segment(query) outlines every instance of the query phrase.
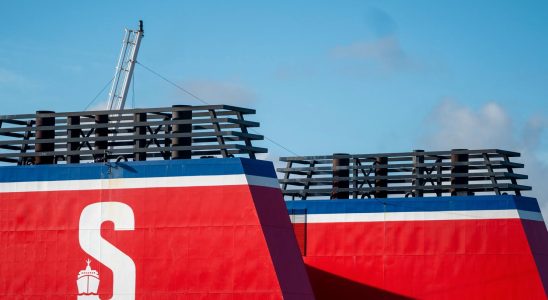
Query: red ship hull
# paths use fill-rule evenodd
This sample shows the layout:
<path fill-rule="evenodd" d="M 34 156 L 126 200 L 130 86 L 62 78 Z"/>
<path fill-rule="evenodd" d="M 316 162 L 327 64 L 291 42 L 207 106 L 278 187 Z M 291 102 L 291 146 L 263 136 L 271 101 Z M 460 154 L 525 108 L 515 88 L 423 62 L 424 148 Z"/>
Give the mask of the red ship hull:
<path fill-rule="evenodd" d="M 76 280 L 88 257 L 101 278 L 98 293 L 101 298 L 148 299 L 308 299 L 313 297 L 311 289 L 271 163 L 240 159 L 209 159 L 205 160 L 131 163 L 112 165 L 99 164 L 16 167 L 0 167 L 0 298 L 39 299 L 76 299 L 78 291 Z"/>
<path fill-rule="evenodd" d="M 314 200 L 286 202 L 317 299 L 404 299 L 409 298 L 432 299 L 546 299 L 548 283 L 548 234 L 535 199 L 509 196 L 479 196 L 475 197 L 448 197 L 416 199 Z"/>
<path fill-rule="evenodd" d="M 390 299 L 422 298 L 428 299 L 545 299 L 548 282 L 548 235 L 536 199 L 508 196 L 445 197 L 438 198 L 288 201 L 284 204 L 272 163 L 242 159 L 195 160 L 17 167 L 0 167 L 0 298 L 43 299 L 64 299 L 77 297 L 77 275 L 88 258 L 101 279 L 97 293 L 103 300 L 114 295 L 132 299 L 311 299 Z"/>

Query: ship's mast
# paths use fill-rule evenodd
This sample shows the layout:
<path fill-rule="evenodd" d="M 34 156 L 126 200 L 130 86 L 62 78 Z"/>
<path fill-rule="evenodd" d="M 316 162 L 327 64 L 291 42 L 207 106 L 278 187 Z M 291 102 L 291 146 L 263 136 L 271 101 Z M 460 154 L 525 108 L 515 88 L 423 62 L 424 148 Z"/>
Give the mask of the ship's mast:
<path fill-rule="evenodd" d="M 144 35 L 143 24 L 143 20 L 139 20 L 139 30 L 134 30 L 126 28 L 121 51 L 111 89 L 110 90 L 107 109 L 113 111 L 120 110 L 124 108 L 125 103 L 136 61 L 141 40 Z"/>

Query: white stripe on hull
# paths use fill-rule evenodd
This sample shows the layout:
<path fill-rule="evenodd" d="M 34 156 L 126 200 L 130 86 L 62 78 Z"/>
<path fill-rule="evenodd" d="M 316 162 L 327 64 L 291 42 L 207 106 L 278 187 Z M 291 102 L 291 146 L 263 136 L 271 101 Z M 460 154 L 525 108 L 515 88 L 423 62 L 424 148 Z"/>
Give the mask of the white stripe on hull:
<path fill-rule="evenodd" d="M 189 176 L 157 177 L 133 178 L 100 179 L 78 180 L 42 181 L 14 182 L 6 182 L 0 183 L 0 192 L 32 192 L 55 191 L 92 190 L 105 189 L 120 189 L 176 187 L 194 187 L 217 186 L 250 185 L 267 187 L 280 189 L 276 178 L 265 177 L 241 174 L 234 175 Z"/>
<path fill-rule="evenodd" d="M 367 222 L 404 221 L 421 221 L 444 220 L 474 220 L 497 219 L 524 219 L 544 222 L 541 213 L 514 209 L 509 209 L 505 210 L 476 210 L 454 211 L 431 211 L 409 212 L 362 213 L 345 213 L 323 214 L 298 214 L 290 215 L 292 223 L 344 223 Z"/>

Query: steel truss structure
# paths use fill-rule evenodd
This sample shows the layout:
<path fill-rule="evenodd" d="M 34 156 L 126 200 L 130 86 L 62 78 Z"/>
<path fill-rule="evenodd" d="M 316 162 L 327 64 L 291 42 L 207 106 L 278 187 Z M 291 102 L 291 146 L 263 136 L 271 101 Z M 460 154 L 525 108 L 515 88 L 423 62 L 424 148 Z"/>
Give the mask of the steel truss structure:
<path fill-rule="evenodd" d="M 290 199 L 331 199 L 386 198 L 392 196 L 403 197 L 414 197 L 452 195 L 496 194 L 497 195 L 511 193 L 521 196 L 521 191 L 530 190 L 529 186 L 518 184 L 517 180 L 528 179 L 527 175 L 514 173 L 515 168 L 524 168 L 523 164 L 510 161 L 510 158 L 520 157 L 520 153 L 496 149 L 472 150 L 456 149 L 449 151 L 435 151 L 427 152 L 420 150 L 402 153 L 356 154 L 358 155 L 338 154 L 322 156 L 284 157 L 279 160 L 287 163 L 286 167 L 276 169 L 284 178 L 279 180 L 284 195 Z"/>
<path fill-rule="evenodd" d="M 187 159 L 201 157 L 248 157 L 254 159 L 257 153 L 266 153 L 267 149 L 253 146 L 252 142 L 263 139 L 262 135 L 249 133 L 249 128 L 259 126 L 258 122 L 245 120 L 244 115 L 255 114 L 255 110 L 225 105 L 206 105 L 204 106 L 178 106 L 158 108 L 130 109 L 115 111 L 90 111 L 57 113 L 49 111 L 39 111 L 34 114 L 0 116 L 0 162 L 17 165 L 94 162 L 105 162 L 113 160 L 134 160 L 138 161 L 154 159 Z"/>

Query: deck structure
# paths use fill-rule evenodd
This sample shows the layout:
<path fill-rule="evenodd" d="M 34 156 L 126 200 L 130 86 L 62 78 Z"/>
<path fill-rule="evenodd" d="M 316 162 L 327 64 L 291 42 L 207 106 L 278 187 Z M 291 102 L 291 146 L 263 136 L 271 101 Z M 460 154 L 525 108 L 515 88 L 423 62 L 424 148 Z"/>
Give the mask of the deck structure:
<path fill-rule="evenodd" d="M 257 153 L 266 153 L 267 149 L 254 146 L 252 142 L 263 139 L 263 135 L 250 133 L 251 128 L 260 126 L 258 122 L 246 120 L 244 116 L 254 114 L 256 110 L 226 105 L 184 106 L 179 105 L 170 107 L 120 110 L 115 112 L 109 111 L 92 111 L 56 113 L 51 111 L 38 111 L 33 114 L 10 115 L 0 116 L 0 162 L 20 165 L 95 162 L 104 162 L 116 160 L 132 161 L 183 159 L 206 157 L 246 157 L 254 159 Z"/>

